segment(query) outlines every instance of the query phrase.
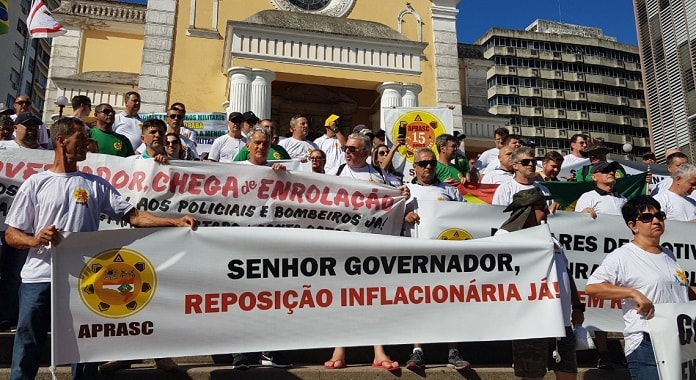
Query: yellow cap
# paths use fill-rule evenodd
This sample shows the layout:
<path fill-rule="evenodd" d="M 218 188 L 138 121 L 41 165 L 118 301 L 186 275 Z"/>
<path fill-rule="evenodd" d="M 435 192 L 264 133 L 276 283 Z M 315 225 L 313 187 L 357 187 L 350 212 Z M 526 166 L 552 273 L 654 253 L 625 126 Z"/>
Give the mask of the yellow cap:
<path fill-rule="evenodd" d="M 339 119 L 339 116 L 334 114 L 332 114 L 326 119 L 325 123 L 325 127 L 326 125 L 327 127 L 331 125 L 331 123 Z"/>

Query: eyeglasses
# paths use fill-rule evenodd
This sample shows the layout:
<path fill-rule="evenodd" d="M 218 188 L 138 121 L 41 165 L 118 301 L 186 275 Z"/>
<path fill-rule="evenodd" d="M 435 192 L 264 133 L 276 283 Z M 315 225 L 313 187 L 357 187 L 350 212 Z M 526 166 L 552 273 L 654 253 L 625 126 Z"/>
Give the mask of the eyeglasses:
<path fill-rule="evenodd" d="M 349 146 L 345 145 L 347 146 L 342 146 L 342 148 L 341 148 L 343 152 L 355 153 L 362 150 L 354 146 Z"/>
<path fill-rule="evenodd" d="M 382 150 L 381 150 L 376 153 L 380 156 L 384 156 L 388 155 L 388 151 Z"/>
<path fill-rule="evenodd" d="M 111 109 L 103 109 L 105 110 L 98 111 L 96 112 L 106 115 L 110 115 L 115 113 L 115 111 Z"/>
<path fill-rule="evenodd" d="M 421 160 L 423 161 L 414 162 L 414 165 L 419 166 L 417 167 L 425 168 L 430 165 L 431 166 L 436 167 L 437 165 L 437 160 Z"/>
<path fill-rule="evenodd" d="M 657 218 L 659 221 L 663 221 L 666 219 L 666 215 L 664 211 L 660 211 L 656 213 L 643 213 L 639 214 L 636 220 L 645 223 L 651 223 L 653 219 L 653 218 Z"/>
<path fill-rule="evenodd" d="M 537 160 L 535 159 L 522 159 L 517 162 L 518 163 L 524 166 L 528 166 L 532 163 L 535 167 L 537 164 Z"/>
<path fill-rule="evenodd" d="M 313 161 L 323 160 L 324 158 L 320 156 L 310 156 L 309 159 Z"/>
<path fill-rule="evenodd" d="M 184 117 L 184 115 L 176 114 L 175 114 L 168 115 L 169 118 L 174 119 L 183 119 Z"/>
<path fill-rule="evenodd" d="M 20 105 L 31 105 L 32 103 L 31 101 L 19 100 L 20 101 L 16 101 L 15 104 Z"/>
<path fill-rule="evenodd" d="M 173 140 L 169 141 L 165 141 L 164 145 L 167 146 L 171 146 L 178 145 L 181 143 L 177 140 Z"/>

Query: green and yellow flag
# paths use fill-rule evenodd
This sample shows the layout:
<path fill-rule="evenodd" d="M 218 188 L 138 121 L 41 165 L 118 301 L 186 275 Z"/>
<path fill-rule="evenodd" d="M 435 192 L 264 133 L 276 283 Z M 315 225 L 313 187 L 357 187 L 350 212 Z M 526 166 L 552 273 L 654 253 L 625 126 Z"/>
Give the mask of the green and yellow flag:
<path fill-rule="evenodd" d="M 7 34 L 9 29 L 9 22 L 8 1 L 6 0 L 0 0 L 0 35 L 5 34 Z"/>
<path fill-rule="evenodd" d="M 595 186 L 594 182 L 539 182 L 549 189 L 555 201 L 561 205 L 561 209 L 565 210 L 574 211 L 575 205 L 577 200 L 583 193 L 593 190 Z M 625 197 L 625 198 L 630 199 L 638 195 L 646 194 L 646 179 L 647 173 L 642 173 L 617 179 L 613 189 Z"/>

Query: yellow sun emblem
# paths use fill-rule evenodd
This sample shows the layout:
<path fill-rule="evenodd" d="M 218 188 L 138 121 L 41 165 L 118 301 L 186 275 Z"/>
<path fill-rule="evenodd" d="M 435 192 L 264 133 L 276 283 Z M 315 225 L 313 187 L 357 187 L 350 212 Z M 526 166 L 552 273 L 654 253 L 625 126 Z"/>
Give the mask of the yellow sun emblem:
<path fill-rule="evenodd" d="M 87 206 L 87 205 L 89 198 L 89 193 L 85 190 L 81 188 L 77 188 L 73 193 L 73 196 L 77 202 L 79 204 Z"/>
<path fill-rule="evenodd" d="M 682 284 L 685 285 L 687 284 L 687 277 L 685 271 L 679 269 L 675 271 L 675 276 L 678 281 Z"/>
<path fill-rule="evenodd" d="M 120 151 L 122 149 L 122 145 L 120 141 L 116 142 L 115 142 L 113 146 L 115 150 Z"/>

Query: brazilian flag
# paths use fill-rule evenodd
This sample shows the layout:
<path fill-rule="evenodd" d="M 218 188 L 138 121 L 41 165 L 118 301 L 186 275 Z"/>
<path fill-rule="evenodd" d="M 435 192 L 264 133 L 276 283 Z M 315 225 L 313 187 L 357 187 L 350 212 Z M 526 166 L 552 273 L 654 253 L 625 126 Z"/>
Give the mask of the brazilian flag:
<path fill-rule="evenodd" d="M 577 199 L 584 193 L 593 190 L 595 186 L 594 182 L 562 182 L 539 182 L 548 188 L 554 198 L 554 201 L 559 203 L 562 210 L 574 211 Z M 629 200 L 637 195 L 646 194 L 647 190 L 647 186 L 646 179 L 647 173 L 632 175 L 617 179 L 614 187 L 614 191 L 619 193 Z"/>
<path fill-rule="evenodd" d="M 9 26 L 8 0 L 0 0 L 0 35 L 9 33 L 8 32 L 9 28 Z"/>

